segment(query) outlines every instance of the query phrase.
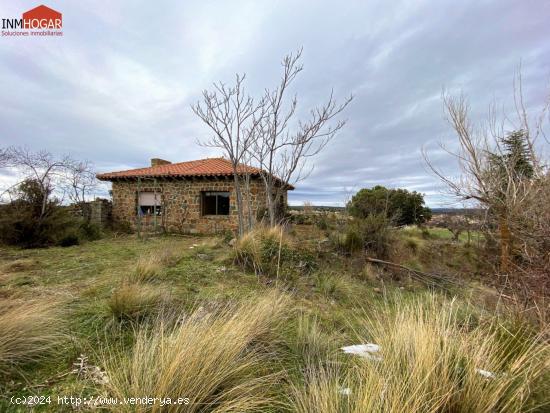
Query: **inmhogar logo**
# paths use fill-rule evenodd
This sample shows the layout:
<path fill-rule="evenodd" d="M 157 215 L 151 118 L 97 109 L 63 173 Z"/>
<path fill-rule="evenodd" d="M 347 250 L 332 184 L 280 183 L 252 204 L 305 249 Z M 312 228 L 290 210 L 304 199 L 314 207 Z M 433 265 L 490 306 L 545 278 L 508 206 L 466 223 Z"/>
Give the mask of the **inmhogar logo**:
<path fill-rule="evenodd" d="M 62 25 L 62 13 L 52 9 L 44 5 L 40 5 L 22 14 L 22 18 L 2 18 L 2 36 L 63 36 Z"/>

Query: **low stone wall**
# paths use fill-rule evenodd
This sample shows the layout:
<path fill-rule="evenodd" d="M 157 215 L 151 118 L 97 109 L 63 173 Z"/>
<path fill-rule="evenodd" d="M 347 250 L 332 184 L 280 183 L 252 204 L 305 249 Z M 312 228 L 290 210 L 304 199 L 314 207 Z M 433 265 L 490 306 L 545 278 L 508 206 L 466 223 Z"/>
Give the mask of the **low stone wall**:
<path fill-rule="evenodd" d="M 138 192 L 156 192 L 161 197 L 162 214 L 156 217 L 156 225 L 168 232 L 193 233 L 217 233 L 229 230 L 235 232 L 238 227 L 238 219 L 236 205 L 236 197 L 232 176 L 225 179 L 170 179 L 142 180 L 139 184 L 136 180 L 114 181 L 112 185 L 113 203 L 112 217 L 115 222 L 127 222 L 136 230 L 138 225 Z M 226 216 L 204 216 L 201 212 L 201 193 L 206 191 L 221 191 L 230 193 L 230 213 Z M 252 213 L 255 218 L 259 211 L 265 210 L 265 190 L 262 182 L 258 179 L 253 179 L 250 185 L 250 196 Z M 142 229 L 147 230 L 153 229 L 155 222 L 155 216 L 142 216 L 141 223 Z"/>
<path fill-rule="evenodd" d="M 102 227 L 106 227 L 111 225 L 112 217 L 112 204 L 109 200 L 105 199 L 97 198 L 97 199 L 89 203 L 90 209 L 90 222 L 98 225 Z"/>
<path fill-rule="evenodd" d="M 106 199 L 98 198 L 93 201 L 75 204 L 68 206 L 70 213 L 86 221 L 100 226 L 101 227 L 107 227 L 111 225 L 112 221 L 112 202 Z"/>

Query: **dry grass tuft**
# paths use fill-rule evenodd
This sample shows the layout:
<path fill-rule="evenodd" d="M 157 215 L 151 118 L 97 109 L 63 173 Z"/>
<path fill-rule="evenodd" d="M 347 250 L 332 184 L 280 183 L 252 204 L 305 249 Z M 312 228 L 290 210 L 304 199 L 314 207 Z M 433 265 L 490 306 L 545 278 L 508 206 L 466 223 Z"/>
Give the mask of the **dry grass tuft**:
<path fill-rule="evenodd" d="M 281 226 L 270 227 L 260 226 L 247 233 L 238 240 L 235 245 L 235 261 L 244 268 L 263 274 L 272 275 L 276 273 L 281 264 L 282 259 L 292 248 L 292 244 L 289 237 Z"/>
<path fill-rule="evenodd" d="M 139 397 L 145 395 L 162 398 L 179 396 L 189 398 L 189 404 L 180 406 L 128 407 L 130 411 L 196 412 L 200 411 L 229 412 L 257 411 L 263 407 L 273 406 L 274 401 L 271 395 L 271 389 L 277 378 L 266 366 L 271 359 L 268 351 L 270 331 L 283 320 L 287 299 L 279 294 L 271 293 L 257 300 L 222 308 L 215 313 L 193 315 L 186 317 L 174 326 L 169 326 L 160 318 L 153 328 L 143 328 L 136 333 L 135 343 L 131 351 L 105 350 L 104 355 L 104 364 L 110 380 L 105 390 L 113 397 Z"/>
<path fill-rule="evenodd" d="M 60 316 L 58 303 L 43 301 L 16 301 L 7 299 L 0 301 L 0 375 L 10 374 L 17 370 L 22 365 L 41 360 L 64 341 L 64 336 L 61 332 L 64 327 Z"/>
<path fill-rule="evenodd" d="M 296 319 L 296 324 L 294 334 L 288 334 L 289 338 L 286 343 L 290 351 L 290 354 L 295 358 L 299 368 L 306 366 L 319 364 L 329 359 L 330 355 L 336 351 L 337 347 L 333 338 L 323 330 L 317 317 L 303 313 L 300 313 Z"/>
<path fill-rule="evenodd" d="M 127 277 L 128 281 L 135 282 L 146 282 L 154 280 L 161 274 L 164 268 L 173 266 L 178 263 L 182 256 L 182 253 L 173 248 L 165 248 L 161 250 L 151 254 L 139 257 L 135 267 L 134 272 Z"/>
<path fill-rule="evenodd" d="M 2 270 L 7 273 L 19 272 L 23 272 L 35 269 L 39 264 L 38 260 L 22 258 L 8 263 L 3 266 Z"/>
<path fill-rule="evenodd" d="M 368 335 L 358 335 L 359 342 L 380 344 L 382 360 L 370 359 L 348 354 L 353 368 L 323 368 L 313 365 L 307 369 L 303 384 L 293 386 L 291 406 L 297 412 L 323 411 L 327 413 L 344 411 L 355 412 L 438 412 L 445 411 L 462 412 L 525 411 L 537 403 L 537 391 L 542 394 L 541 386 L 544 375 L 548 373 L 548 347 L 535 337 L 528 337 L 524 332 L 512 333 L 495 320 L 475 326 L 466 319 L 461 318 L 459 308 L 454 302 L 440 304 L 433 297 L 427 302 L 399 303 L 397 312 L 387 311 L 382 316 L 366 320 Z M 342 394 L 341 387 L 350 389 L 350 394 Z"/>
<path fill-rule="evenodd" d="M 125 281 L 112 292 L 111 296 L 108 300 L 108 308 L 113 317 L 119 320 L 123 320 L 138 321 L 143 318 L 154 313 L 159 307 L 163 299 L 162 291 L 153 286 L 139 283 L 134 283 Z"/>

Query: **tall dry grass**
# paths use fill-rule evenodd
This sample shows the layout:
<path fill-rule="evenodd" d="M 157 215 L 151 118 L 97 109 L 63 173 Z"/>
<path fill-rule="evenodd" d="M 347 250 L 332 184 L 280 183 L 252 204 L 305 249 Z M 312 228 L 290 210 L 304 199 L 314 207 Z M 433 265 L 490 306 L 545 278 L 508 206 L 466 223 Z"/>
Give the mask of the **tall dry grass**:
<path fill-rule="evenodd" d="M 364 343 L 371 342 L 381 345 L 381 360 L 362 358 L 356 355 L 345 355 L 352 366 L 348 368 L 343 364 L 309 365 L 305 371 L 303 383 L 292 386 L 291 408 L 298 412 L 444 412 L 511 412 L 526 411 L 548 401 L 540 398 L 544 393 L 544 378 L 548 376 L 548 345 L 524 332 L 512 332 L 495 319 L 476 325 L 467 317 L 463 317 L 458 305 L 452 302 L 441 303 L 432 296 L 428 301 L 400 302 L 396 312 L 388 310 L 379 316 L 366 318 L 362 321 L 366 331 L 356 338 Z"/>
<path fill-rule="evenodd" d="M 106 390 L 112 397 L 140 397 L 147 396 L 163 398 L 188 397 L 189 405 L 156 406 L 128 406 L 128 411 L 196 412 L 200 411 L 237 412 L 255 411 L 274 403 L 270 390 L 277 377 L 266 367 L 272 357 L 269 350 L 271 331 L 284 319 L 287 298 L 277 293 L 271 293 L 259 299 L 236 305 L 226 306 L 211 314 L 195 313 L 183 318 L 174 327 L 159 319 L 153 328 L 143 328 L 136 333 L 135 343 L 130 351 L 105 350 L 103 358 L 109 380 Z"/>
<path fill-rule="evenodd" d="M 235 261 L 243 267 L 247 269 L 252 270 L 259 274 L 276 275 L 287 253 L 292 247 L 291 241 L 281 226 L 268 227 L 264 226 L 258 226 L 258 227 L 242 236 L 236 243 L 234 248 L 235 254 Z"/>
<path fill-rule="evenodd" d="M 22 365 L 41 360 L 64 341 L 63 324 L 58 303 L 50 301 L 18 301 L 8 300 L 0 300 L 0 376 L 13 373 Z"/>
<path fill-rule="evenodd" d="M 146 282 L 154 280 L 159 276 L 166 267 L 170 267 L 176 265 L 182 257 L 182 253 L 174 248 L 172 247 L 167 247 L 152 253 L 140 256 L 137 261 L 134 270 L 125 278 L 129 281 L 134 282 Z"/>
<path fill-rule="evenodd" d="M 115 319 L 121 320 L 138 321 L 143 318 L 152 314 L 158 310 L 164 298 L 163 290 L 157 287 L 137 282 L 124 281 L 113 290 L 107 301 L 107 305 L 110 313 Z"/>

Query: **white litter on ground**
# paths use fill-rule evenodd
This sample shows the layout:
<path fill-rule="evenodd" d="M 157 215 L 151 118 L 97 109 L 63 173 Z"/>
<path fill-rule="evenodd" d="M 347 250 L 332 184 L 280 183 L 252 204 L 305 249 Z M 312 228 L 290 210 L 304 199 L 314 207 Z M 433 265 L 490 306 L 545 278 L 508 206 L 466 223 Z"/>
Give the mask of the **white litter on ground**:
<path fill-rule="evenodd" d="M 380 346 L 376 344 L 372 343 L 366 343 L 368 344 L 353 345 L 341 347 L 342 351 L 347 354 L 354 354 L 372 360 L 378 361 L 383 360 L 381 356 L 374 354 L 380 352 Z"/>
<path fill-rule="evenodd" d="M 344 395 L 349 396 L 352 392 L 350 388 L 346 387 L 341 387 L 338 389 L 338 393 Z"/>
<path fill-rule="evenodd" d="M 483 377 L 492 379 L 496 378 L 496 374 L 492 372 L 485 370 L 476 368 L 475 371 Z"/>

